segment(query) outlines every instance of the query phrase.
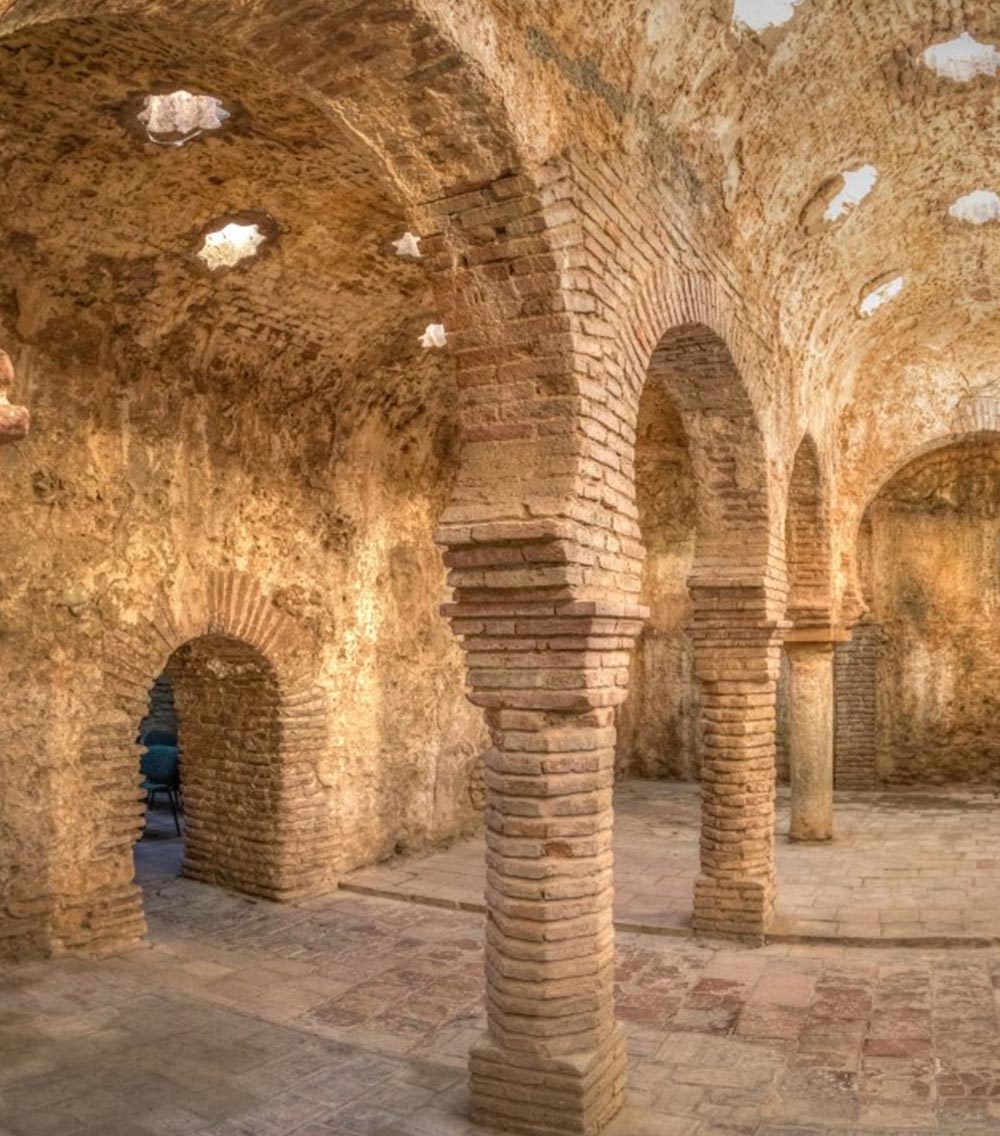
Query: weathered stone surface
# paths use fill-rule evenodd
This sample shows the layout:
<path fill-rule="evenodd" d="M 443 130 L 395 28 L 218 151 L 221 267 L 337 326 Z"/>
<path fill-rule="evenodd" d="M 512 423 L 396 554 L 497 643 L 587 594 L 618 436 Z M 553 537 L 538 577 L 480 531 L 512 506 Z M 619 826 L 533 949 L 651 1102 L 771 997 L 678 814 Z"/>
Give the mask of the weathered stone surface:
<path fill-rule="evenodd" d="M 995 471 L 975 447 L 1000 428 L 991 231 L 948 213 L 948 204 L 991 175 L 982 142 L 994 29 L 987 5 L 792 4 L 766 28 L 726 0 L 547 3 L 494 0 L 31 0 L 0 0 L 0 337 L 18 366 L 17 407 L 7 400 L 12 368 L 0 355 L 0 444 L 0 561 L 0 943 L 5 954 L 104 952 L 138 940 L 145 925 L 130 854 L 141 821 L 135 737 L 158 675 L 175 679 L 183 771 L 190 799 L 189 875 L 277 900 L 323 893 L 349 868 L 451 839 L 487 824 L 488 1031 L 472 1062 L 476 1113 L 529 1132 L 595 1132 L 622 1104 L 624 1051 L 613 1011 L 611 793 L 615 772 L 700 777 L 702 824 L 693 917 L 698 932 L 759 940 L 771 924 L 775 900 L 774 793 L 779 731 L 795 752 L 830 756 L 827 697 L 786 659 L 785 714 L 778 713 L 782 650 L 801 632 L 855 627 L 838 657 L 837 761 L 842 784 L 963 774 L 993 778 L 995 625 L 972 611 L 989 591 Z M 149 98 L 179 92 L 216 102 L 193 130 L 150 130 Z M 964 34 L 985 43 L 967 89 L 928 65 L 927 49 Z M 252 236 L 253 254 L 209 264 L 198 252 L 232 226 Z M 837 205 L 854 161 L 878 162 L 872 194 Z M 903 290 L 878 311 L 860 307 L 871 288 L 898 275 Z M 968 569 L 933 565 L 931 533 Z M 885 556 L 887 531 L 906 555 Z"/>
<path fill-rule="evenodd" d="M 1000 641 L 1000 592 L 996 567 L 1000 553 L 1000 448 L 994 439 L 944 448 L 907 465 L 883 490 L 866 515 L 863 578 L 878 636 L 872 671 L 877 698 L 873 753 L 875 777 L 884 784 L 1000 783 L 1000 737 L 997 730 L 1000 701 L 998 645 Z"/>

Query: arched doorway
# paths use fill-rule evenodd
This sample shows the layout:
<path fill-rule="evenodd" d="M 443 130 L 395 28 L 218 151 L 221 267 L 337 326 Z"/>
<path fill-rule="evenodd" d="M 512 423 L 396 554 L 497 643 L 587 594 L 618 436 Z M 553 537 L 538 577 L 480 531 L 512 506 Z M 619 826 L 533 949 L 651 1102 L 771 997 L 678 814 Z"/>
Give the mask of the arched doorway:
<path fill-rule="evenodd" d="M 675 405 L 663 385 L 648 383 L 640 401 L 635 448 L 635 482 L 639 524 L 646 552 L 639 602 L 649 609 L 632 661 L 628 696 L 617 718 L 618 776 L 688 780 L 697 779 L 700 768 L 698 705 L 692 646 L 688 628 L 693 613 L 688 584 L 695 558 L 696 490 L 687 434 Z"/>
<path fill-rule="evenodd" d="M 172 845 L 183 844 L 183 860 L 175 866 L 189 878 L 273 899 L 280 893 L 283 873 L 282 850 L 287 781 L 281 758 L 280 688 L 274 668 L 258 650 L 236 638 L 222 635 L 207 635 L 191 640 L 175 650 L 152 690 L 150 712 L 143 724 L 145 737 L 160 743 L 146 748 L 152 753 L 169 748 L 169 698 L 173 705 L 179 768 L 178 784 L 183 802 L 184 832 Z M 152 858 L 148 849 L 164 845 L 140 842 L 136 845 L 137 879 L 142 883 L 145 870 L 154 869 L 154 878 L 169 867 L 165 857 Z"/>

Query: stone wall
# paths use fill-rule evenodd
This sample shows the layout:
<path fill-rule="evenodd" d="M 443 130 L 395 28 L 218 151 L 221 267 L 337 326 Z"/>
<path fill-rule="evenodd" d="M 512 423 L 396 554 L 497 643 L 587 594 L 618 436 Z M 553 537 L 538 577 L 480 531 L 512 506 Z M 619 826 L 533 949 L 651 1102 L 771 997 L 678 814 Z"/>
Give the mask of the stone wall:
<path fill-rule="evenodd" d="M 273 608 L 297 625 L 313 681 L 325 692 L 325 737 L 310 756 L 322 789 L 321 819 L 328 833 L 328 876 L 401 849 L 413 850 L 471 830 L 479 820 L 478 758 L 484 747 L 483 727 L 476 711 L 465 703 L 463 662 L 436 607 L 445 594 L 443 571 L 430 535 L 448 475 L 433 472 L 449 460 L 439 427 L 415 425 L 394 440 L 370 426 L 367 439 L 387 464 L 363 477 L 330 468 L 338 504 L 321 496 L 308 503 L 294 474 L 273 470 L 261 478 L 222 454 L 200 432 L 212 422 L 212 409 L 199 410 L 169 439 L 161 436 L 142 405 L 153 386 L 130 388 L 128 420 L 95 425 L 86 406 L 110 401 L 101 388 L 115 379 L 90 373 L 82 382 L 38 355 L 32 373 L 39 428 L 18 454 L 0 458 L 5 511 L 19 541 L 4 546 L 4 578 L 15 581 L 0 603 L 3 637 L 0 649 L 7 681 L 26 691 L 4 715 L 3 775 L 10 814 L 0 832 L 4 861 L 31 875 L 11 878 L 8 913 L 16 919 L 44 893 L 81 894 L 76 872 L 100 879 L 93 858 L 97 837 L 81 786 L 99 789 L 81 756 L 88 730 L 113 712 L 103 674 L 120 670 L 138 621 L 158 622 L 160 595 L 183 611 L 210 569 L 240 563 L 260 578 Z M 139 730 L 143 706 L 118 736 L 127 747 Z M 137 680 L 145 690 L 163 662 L 151 660 Z M 58 884 L 33 874 L 55 870 L 54 857 L 67 873 Z M 45 818 L 55 809 L 60 818 L 58 839 Z M 250 409 L 230 421 L 250 426 Z M 125 511 L 131 519 L 127 530 L 117 524 Z"/>
<path fill-rule="evenodd" d="M 0 935 L 10 950 L 106 949 L 143 931 L 129 865 L 141 815 L 135 740 L 153 681 L 178 643 L 214 631 L 224 609 L 237 624 L 282 625 L 291 644 L 266 645 L 269 662 L 294 670 L 294 690 L 319 691 L 318 723 L 282 760 L 307 763 L 314 831 L 324 838 L 322 874 L 308 868 L 309 887 L 331 886 L 339 871 L 469 832 L 480 823 L 483 722 L 465 699 L 462 656 L 438 610 L 447 588 L 433 529 L 454 485 L 459 459 L 455 375 L 445 353 L 422 350 L 419 334 L 439 313 L 427 264 L 396 256 L 391 242 L 415 225 L 379 162 L 305 99 L 275 89 L 274 77 L 205 43 L 204 49 L 138 25 L 86 23 L 45 28 L 1 42 L 0 102 L 13 127 L 2 157 L 6 191 L 0 205 L 0 336 L 19 370 L 17 392 L 34 410 L 34 433 L 0 454 L 0 505 L 10 539 L 0 545 L 0 670 L 9 699 L 0 720 Z M 163 71 L 220 94 L 238 111 L 224 138 L 156 148 L 122 121 L 146 75 Z M 271 243 L 253 261 L 211 274 L 194 255 L 206 226 L 249 204 L 272 218 Z M 217 574 L 243 580 L 229 599 L 210 602 L 208 581 Z M 287 748 L 297 707 L 288 704 L 282 742 Z"/>
<path fill-rule="evenodd" d="M 870 510 L 870 552 L 866 560 L 873 617 L 883 631 L 877 657 L 877 773 L 886 784 L 1000 783 L 1000 657 L 997 650 L 1000 633 L 1000 446 L 993 440 L 944 448 L 910 464 L 882 491 Z"/>
<path fill-rule="evenodd" d="M 177 737 L 178 726 L 173 684 L 167 673 L 159 675 L 150 689 L 148 711 L 140 724 L 139 735 L 140 741 L 148 732 L 159 731 Z"/>

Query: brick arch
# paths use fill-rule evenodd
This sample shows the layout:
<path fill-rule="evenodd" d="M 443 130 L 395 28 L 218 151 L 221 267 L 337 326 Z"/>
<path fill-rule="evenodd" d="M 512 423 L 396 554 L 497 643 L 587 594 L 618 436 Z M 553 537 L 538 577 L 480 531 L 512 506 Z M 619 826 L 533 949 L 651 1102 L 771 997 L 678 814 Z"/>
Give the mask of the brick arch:
<path fill-rule="evenodd" d="M 847 521 L 845 534 L 847 575 L 848 581 L 842 601 L 844 623 L 853 623 L 863 616 L 865 609 L 860 573 L 859 559 L 861 528 L 869 508 L 886 486 L 903 470 L 912 463 L 938 450 L 965 443 L 988 439 L 1000 435 L 1000 399 L 975 398 L 959 404 L 952 418 L 952 429 L 942 432 L 886 462 L 867 480 L 864 489 Z"/>
<path fill-rule="evenodd" d="M 85 894 L 57 896 L 53 938 L 53 950 L 109 951 L 140 938 L 145 930 L 140 890 L 132 881 L 132 848 L 142 829 L 136 731 L 147 710 L 149 689 L 177 652 L 188 644 L 216 640 L 239 645 L 262 664 L 273 712 L 273 755 L 276 766 L 270 779 L 269 800 L 275 804 L 271 837 L 258 864 L 220 869 L 206 847 L 219 833 L 201 833 L 187 865 L 195 878 L 218 882 L 274 900 L 292 900 L 320 892 L 331 885 L 328 866 L 330 836 L 317 816 L 320 789 L 315 758 L 323 750 L 326 733 L 325 695 L 311 677 L 309 656 L 300 645 L 303 635 L 293 619 L 275 608 L 259 581 L 238 573 L 211 573 L 201 591 L 194 589 L 179 600 L 160 594 L 153 613 L 128 632 L 115 632 L 103 647 L 103 684 L 93 701 L 93 720 L 81 745 L 80 758 L 92 787 L 93 860 L 84 877 L 92 886 Z"/>
<path fill-rule="evenodd" d="M 754 359 L 742 327 L 710 278 L 699 275 L 673 277 L 664 270 L 654 275 L 636 300 L 625 339 L 626 408 L 635 415 L 646 383 L 658 383 L 670 393 L 685 426 L 697 483 L 697 534 L 695 560 L 689 583 L 693 609 L 689 631 L 694 647 L 694 670 L 699 683 L 702 794 L 701 869 L 694 893 L 694 924 L 701 931 L 760 938 L 771 920 L 774 903 L 774 792 L 777 689 L 786 583 L 779 555 L 780 535 L 775 530 L 766 444 L 744 374 Z"/>
<path fill-rule="evenodd" d="M 862 517 L 878 496 L 897 475 L 914 462 L 939 450 L 958 445 L 990 439 L 1000 434 L 1000 414 L 994 423 L 987 425 L 976 424 L 972 429 L 960 429 L 938 435 L 932 439 L 907 451 L 906 455 L 884 465 L 870 481 L 863 499 L 863 505 L 860 511 Z"/>
<path fill-rule="evenodd" d="M 268 899 L 282 899 L 282 887 L 287 884 L 288 865 L 284 862 L 285 818 L 295 803 L 287 799 L 285 762 L 282 755 L 281 689 L 276 670 L 266 656 L 244 640 L 219 633 L 192 638 L 172 653 L 163 673 L 170 678 L 179 724 L 180 771 L 186 819 L 182 875 Z"/>
<path fill-rule="evenodd" d="M 769 529 L 767 468 L 762 435 L 731 354 L 725 342 L 705 324 L 676 325 L 661 338 L 651 356 L 646 383 L 662 384 L 678 407 L 688 437 L 698 484 L 698 536 L 693 576 L 696 580 L 737 574 L 744 577 L 766 573 Z"/>
<path fill-rule="evenodd" d="M 766 446 L 745 377 L 753 365 L 744 330 L 710 278 L 700 275 L 675 278 L 665 271 L 655 275 L 638 297 L 625 336 L 627 412 L 637 418 L 639 401 L 647 382 L 660 383 L 677 407 L 687 432 L 699 484 L 698 533 L 694 579 L 756 578 L 769 611 L 775 580 L 765 589 L 765 581 L 773 575 L 771 551 L 773 535 Z"/>
<path fill-rule="evenodd" d="M 821 627 L 829 626 L 832 616 L 832 540 L 829 483 L 823 469 L 820 453 L 813 437 L 807 433 L 797 448 L 789 481 L 785 525 L 785 547 L 789 595 L 786 617 L 796 628 Z"/>
<path fill-rule="evenodd" d="M 665 268 L 654 273 L 637 294 L 627 319 L 628 333 L 625 340 L 626 350 L 633 365 L 631 369 L 635 375 L 635 365 L 645 368 L 650 357 L 665 334 L 665 329 L 700 324 L 725 344 L 735 368 L 740 375 L 748 374 L 753 368 L 753 354 L 746 328 L 734 313 L 732 301 L 721 294 L 714 278 L 704 274 L 679 274 L 672 268 Z"/>

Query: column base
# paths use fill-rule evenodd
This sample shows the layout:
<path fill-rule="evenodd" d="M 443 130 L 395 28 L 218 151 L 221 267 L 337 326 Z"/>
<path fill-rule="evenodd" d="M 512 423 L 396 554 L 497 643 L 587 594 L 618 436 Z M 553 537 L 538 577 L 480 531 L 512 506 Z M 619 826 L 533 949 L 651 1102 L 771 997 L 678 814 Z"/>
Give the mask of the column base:
<path fill-rule="evenodd" d="M 823 831 L 819 830 L 813 830 L 811 831 L 806 829 L 798 832 L 790 831 L 788 839 L 792 843 L 808 843 L 813 844 L 830 843 L 833 839 L 833 834 L 832 830 Z"/>
<path fill-rule="evenodd" d="M 693 920 L 694 929 L 701 934 L 762 942 L 774 914 L 774 881 L 749 878 L 738 879 L 718 878 L 702 874 L 696 879 Z"/>
<path fill-rule="evenodd" d="M 616 1025 L 608 1041 L 599 1051 L 548 1059 L 535 1053 L 504 1049 L 486 1034 L 470 1052 L 471 1115 L 475 1123 L 499 1130 L 533 1136 L 597 1136 L 624 1104 L 626 1072 L 625 1040 L 620 1026 Z"/>
<path fill-rule="evenodd" d="M 101 958 L 133 948 L 143 942 L 147 927 L 142 905 L 142 891 L 136 884 L 129 883 L 104 887 L 95 892 L 58 900 L 53 917 L 50 952 L 55 957 L 70 955 L 84 957 Z"/>

